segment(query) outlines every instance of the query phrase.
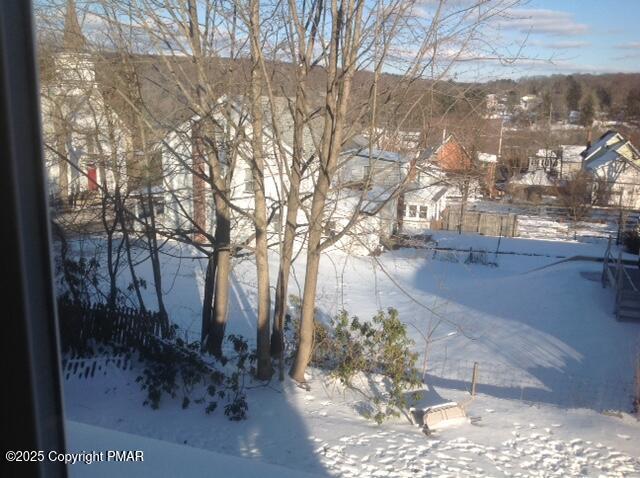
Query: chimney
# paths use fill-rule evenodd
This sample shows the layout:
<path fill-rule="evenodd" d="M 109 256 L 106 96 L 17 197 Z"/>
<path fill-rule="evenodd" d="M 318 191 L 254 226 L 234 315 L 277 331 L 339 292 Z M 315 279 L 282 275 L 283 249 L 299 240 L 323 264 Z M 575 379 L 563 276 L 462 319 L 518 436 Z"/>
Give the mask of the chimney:
<path fill-rule="evenodd" d="M 442 144 L 444 144 L 446 140 L 447 134 L 446 125 L 443 129 L 442 136 Z"/>
<path fill-rule="evenodd" d="M 586 147 L 588 150 L 591 146 L 592 142 L 592 131 L 590 127 L 587 133 L 587 138 Z"/>

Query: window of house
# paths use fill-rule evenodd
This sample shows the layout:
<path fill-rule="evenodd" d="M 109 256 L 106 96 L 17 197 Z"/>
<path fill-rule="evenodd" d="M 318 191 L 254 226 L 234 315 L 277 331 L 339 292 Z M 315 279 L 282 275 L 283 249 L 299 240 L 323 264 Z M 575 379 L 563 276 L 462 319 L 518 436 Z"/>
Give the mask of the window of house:
<path fill-rule="evenodd" d="M 254 192 L 254 188 L 253 173 L 251 168 L 245 168 L 244 187 L 244 192 L 247 193 L 253 194 Z"/>
<path fill-rule="evenodd" d="M 419 217 L 422 219 L 426 219 L 428 216 L 428 207 L 426 206 L 420 206 L 419 209 Z"/>
<path fill-rule="evenodd" d="M 155 213 L 156 215 L 160 215 L 164 214 L 165 210 L 165 202 L 163 197 L 159 196 L 155 196 L 154 199 L 154 203 Z"/>
<path fill-rule="evenodd" d="M 408 205 L 406 211 L 406 217 L 417 217 L 417 206 L 415 205 Z"/>

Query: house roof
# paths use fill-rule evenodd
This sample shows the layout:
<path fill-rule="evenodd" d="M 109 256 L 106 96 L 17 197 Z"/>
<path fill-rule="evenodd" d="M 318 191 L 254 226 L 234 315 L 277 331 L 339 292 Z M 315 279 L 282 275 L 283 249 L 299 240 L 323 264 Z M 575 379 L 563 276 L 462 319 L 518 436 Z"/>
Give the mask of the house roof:
<path fill-rule="evenodd" d="M 607 145 L 608 142 L 616 136 L 620 136 L 620 140 L 623 140 L 620 134 L 613 130 L 608 130 L 589 147 L 582 151 L 581 156 L 586 160 L 595 153 L 600 150 Z"/>
<path fill-rule="evenodd" d="M 458 144 L 465 155 L 471 159 L 471 158 L 467 150 L 464 146 L 458 139 L 454 133 L 449 133 L 444 140 L 437 144 L 428 147 L 423 150 L 418 159 L 418 161 L 430 161 L 439 151 L 444 145 L 452 141 L 454 141 Z"/>
<path fill-rule="evenodd" d="M 560 145 L 563 152 L 563 162 L 568 163 L 581 163 L 582 159 L 581 152 L 585 149 L 583 145 Z"/>
<path fill-rule="evenodd" d="M 432 200 L 435 202 L 442 198 L 446 193 L 448 191 L 448 187 L 442 187 L 437 193 L 433 195 Z"/>
<path fill-rule="evenodd" d="M 63 38 L 63 46 L 66 51 L 82 51 L 86 49 L 86 40 L 83 34 L 78 21 L 75 2 L 74 0 L 67 0 L 64 25 Z"/>
<path fill-rule="evenodd" d="M 598 169 L 613 161 L 624 161 L 637 167 L 639 166 L 636 161 L 640 161 L 640 153 L 634 145 L 623 137 L 620 133 L 610 130 L 600 137 L 592 146 L 581 153 L 584 160 L 584 167 L 588 170 L 593 171 Z M 624 148 L 631 149 L 632 158 L 625 156 Z"/>
<path fill-rule="evenodd" d="M 368 158 L 375 161 L 379 160 L 388 162 L 401 163 L 405 163 L 409 161 L 409 158 L 400 153 L 376 149 L 374 148 L 370 149 L 368 148 L 358 148 L 343 150 L 342 154 L 356 156 L 364 158 Z"/>
<path fill-rule="evenodd" d="M 547 148 L 542 148 L 537 150 L 537 151 L 533 156 L 533 157 L 544 158 L 558 158 L 558 151 L 553 149 Z"/>

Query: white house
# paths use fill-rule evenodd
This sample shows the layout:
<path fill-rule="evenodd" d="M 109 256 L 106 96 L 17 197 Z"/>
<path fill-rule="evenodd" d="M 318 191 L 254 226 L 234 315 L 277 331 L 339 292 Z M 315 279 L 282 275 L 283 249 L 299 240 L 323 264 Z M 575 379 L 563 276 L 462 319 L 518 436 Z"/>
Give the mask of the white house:
<path fill-rule="evenodd" d="M 560 179 L 565 180 L 569 180 L 575 177 L 578 172 L 582 170 L 583 159 L 581 153 L 584 149 L 584 145 L 560 145 L 562 153 L 559 176 Z"/>
<path fill-rule="evenodd" d="M 347 240 L 342 242 L 342 248 L 352 248 L 362 252 L 375 250 L 381 241 L 395 233 L 410 234 L 421 233 L 433 227 L 433 221 L 438 220 L 445 207 L 451 187 L 446 181 L 446 174 L 435 165 L 417 161 L 398 153 L 373 149 L 356 145 L 364 143 L 355 137 L 351 146 L 342 155 L 349 158 L 346 166 L 341 175 L 342 186 L 335 189 L 340 192 L 337 200 L 340 204 L 336 206 L 338 223 L 345 223 L 356 208 L 360 208 L 364 218 Z"/>
<path fill-rule="evenodd" d="M 601 136 L 596 142 L 581 153 L 583 160 L 583 168 L 594 177 L 594 192 L 598 197 L 598 202 L 606 205 L 636 209 L 640 209 L 640 153 L 636 147 L 620 133 L 610 130 Z"/>
<path fill-rule="evenodd" d="M 90 194 L 105 185 L 112 192 L 115 184 L 127 184 L 127 159 L 132 149 L 131 142 L 123 124 L 115 113 L 107 106 L 100 83 L 96 80 L 96 68 L 94 58 L 85 51 L 85 41 L 77 21 L 74 4 L 70 2 L 67 7 L 63 45 L 63 49 L 55 54 L 46 79 L 41 82 L 41 98 L 45 155 L 49 193 L 52 198 L 74 204 L 79 196 Z"/>
<path fill-rule="evenodd" d="M 434 227 L 434 221 L 441 220 L 441 214 L 446 207 L 448 199 L 453 187 L 446 181 L 446 175 L 436 167 L 418 167 L 415 180 L 408 184 L 399 212 L 401 216 L 401 232 L 407 234 L 420 234 Z"/>
<path fill-rule="evenodd" d="M 541 102 L 540 98 L 536 95 L 525 95 L 520 98 L 520 108 L 524 111 L 529 111 L 535 108 Z"/>
<path fill-rule="evenodd" d="M 214 133 L 206 134 L 200 131 L 201 120 L 195 116 L 170 132 L 163 142 L 162 155 L 162 170 L 165 217 L 161 220 L 164 227 L 194 233 L 196 225 L 211 235 L 215 230 L 215 214 L 214 197 L 216 193 L 208 179 L 208 164 L 203 152 L 198 149 L 199 141 L 207 143 L 208 154 L 215 154 L 223 169 L 233 166 L 229 188 L 231 202 L 232 230 L 232 241 L 238 243 L 246 240 L 253 232 L 254 189 L 252 168 L 251 125 L 248 108 L 241 97 L 231 99 L 224 97 L 219 100 L 219 110 L 212 113 L 213 121 L 220 128 Z M 264 157 L 264 184 L 267 209 L 272 233 L 276 234 L 283 229 L 282 217 L 288 188 L 288 176 L 284 168 L 291 162 L 292 148 L 286 140 L 290 139 L 292 132 L 281 124 L 282 140 L 279 144 L 276 140 L 270 112 L 263 123 Z M 305 161 L 313 152 L 314 134 L 312 122 L 305 127 Z M 301 195 L 309 194 L 313 187 L 313 169 L 309 168 L 301 181 Z M 287 98 L 279 98 L 276 107 L 280 109 L 279 123 L 287 122 L 288 109 L 284 107 Z M 299 223 L 307 222 L 304 213 L 300 212 Z M 262 101 L 265 109 L 269 108 L 266 98 Z"/>
<path fill-rule="evenodd" d="M 561 145 L 556 149 L 546 148 L 542 148 L 528 158 L 528 176 L 542 178 L 542 172 L 546 173 L 549 179 L 544 182 L 552 183 L 557 180 L 568 180 L 573 178 L 582 168 L 583 159 L 580 153 L 584 150 L 584 146 L 576 145 Z"/>

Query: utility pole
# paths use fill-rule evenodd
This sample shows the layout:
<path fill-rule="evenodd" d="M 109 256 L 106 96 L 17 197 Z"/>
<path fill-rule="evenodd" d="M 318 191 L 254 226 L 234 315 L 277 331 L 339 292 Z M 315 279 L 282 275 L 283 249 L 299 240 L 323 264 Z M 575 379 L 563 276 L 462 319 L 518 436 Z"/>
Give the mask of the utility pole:
<path fill-rule="evenodd" d="M 501 154 L 503 138 L 504 116 L 501 120 L 501 125 L 500 129 L 499 140 L 497 156 L 497 162 L 499 162 L 501 158 Z"/>

